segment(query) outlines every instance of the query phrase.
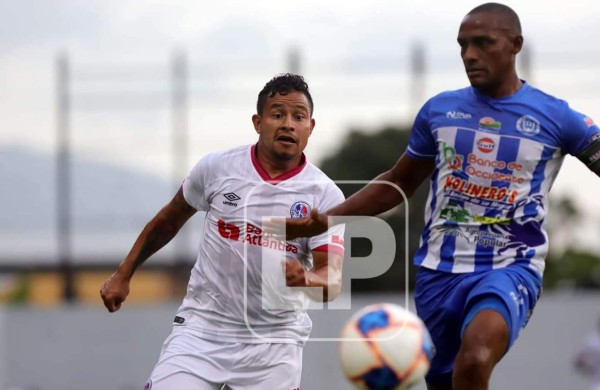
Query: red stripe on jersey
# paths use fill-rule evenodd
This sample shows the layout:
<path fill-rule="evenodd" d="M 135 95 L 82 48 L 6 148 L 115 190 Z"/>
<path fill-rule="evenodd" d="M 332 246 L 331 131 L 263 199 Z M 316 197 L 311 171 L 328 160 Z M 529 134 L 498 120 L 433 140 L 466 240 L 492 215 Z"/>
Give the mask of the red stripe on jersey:
<path fill-rule="evenodd" d="M 325 244 L 313 249 L 312 250 L 312 251 L 323 252 L 325 252 L 337 254 L 341 256 L 344 256 L 345 251 L 343 247 L 336 246 L 332 245 Z"/>
<path fill-rule="evenodd" d="M 286 180 L 296 175 L 302 171 L 306 165 L 306 158 L 303 152 L 301 156 L 300 165 L 287 172 L 272 178 L 268 173 L 260 164 L 256 156 L 257 148 L 257 143 L 251 147 L 251 159 L 252 163 L 260 177 L 265 181 L 271 182 L 276 181 L 271 184 L 277 184 L 276 182 Z"/>
<path fill-rule="evenodd" d="M 338 235 L 333 235 L 332 238 L 332 243 L 337 244 L 344 245 L 344 241 L 342 237 Z"/>

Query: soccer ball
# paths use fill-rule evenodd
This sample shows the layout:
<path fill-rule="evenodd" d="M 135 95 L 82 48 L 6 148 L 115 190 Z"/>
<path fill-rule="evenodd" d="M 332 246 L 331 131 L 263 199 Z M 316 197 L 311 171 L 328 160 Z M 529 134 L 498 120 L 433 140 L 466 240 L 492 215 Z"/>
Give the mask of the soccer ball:
<path fill-rule="evenodd" d="M 358 389 L 371 390 L 403 390 L 408 389 L 422 380 L 429 368 L 430 361 L 434 354 L 434 348 L 429 333 L 420 318 L 406 309 L 394 304 L 382 303 L 367 306 L 354 314 L 347 322 L 342 330 L 339 346 L 339 356 L 343 372 L 351 383 Z"/>

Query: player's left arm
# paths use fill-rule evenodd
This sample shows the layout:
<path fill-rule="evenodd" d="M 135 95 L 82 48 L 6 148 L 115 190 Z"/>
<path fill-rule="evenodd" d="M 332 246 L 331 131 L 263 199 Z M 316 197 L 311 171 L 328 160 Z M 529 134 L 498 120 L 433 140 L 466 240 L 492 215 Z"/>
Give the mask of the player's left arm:
<path fill-rule="evenodd" d="M 600 135 L 595 140 L 591 141 L 587 147 L 576 156 L 579 160 L 583 162 L 586 166 L 598 176 L 600 176 Z"/>
<path fill-rule="evenodd" d="M 600 129 L 591 118 L 577 111 L 567 108 L 564 118 L 563 142 L 567 152 L 580 160 L 592 171 L 600 177 Z"/>
<path fill-rule="evenodd" d="M 290 287 L 306 287 L 305 292 L 311 299 L 324 302 L 333 300 L 340 294 L 342 282 L 342 274 L 343 256 L 336 253 L 324 251 L 312 251 L 313 261 L 313 268 L 309 270 L 305 269 L 298 259 L 288 259 L 286 263 L 286 284 Z"/>

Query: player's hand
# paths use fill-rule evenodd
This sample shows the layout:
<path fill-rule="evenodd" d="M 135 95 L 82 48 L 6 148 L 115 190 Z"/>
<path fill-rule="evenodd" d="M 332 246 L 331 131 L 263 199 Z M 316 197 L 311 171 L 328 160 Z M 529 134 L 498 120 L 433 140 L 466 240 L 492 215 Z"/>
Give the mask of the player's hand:
<path fill-rule="evenodd" d="M 270 220 L 263 223 L 264 232 L 283 238 L 285 232 L 285 240 L 291 240 L 300 237 L 309 237 L 316 236 L 328 230 L 328 218 L 326 214 L 319 213 L 317 209 L 312 209 L 309 217 L 301 218 L 273 218 Z M 284 227 L 286 231 L 282 231 Z"/>
<path fill-rule="evenodd" d="M 284 263 L 286 282 L 287 287 L 309 287 L 309 272 L 305 270 L 300 261 L 296 259 L 292 259 L 288 258 Z"/>
<path fill-rule="evenodd" d="M 117 271 L 104 283 L 100 291 L 100 294 L 104 304 L 110 313 L 118 311 L 127 297 L 130 291 L 130 279 L 122 275 Z"/>

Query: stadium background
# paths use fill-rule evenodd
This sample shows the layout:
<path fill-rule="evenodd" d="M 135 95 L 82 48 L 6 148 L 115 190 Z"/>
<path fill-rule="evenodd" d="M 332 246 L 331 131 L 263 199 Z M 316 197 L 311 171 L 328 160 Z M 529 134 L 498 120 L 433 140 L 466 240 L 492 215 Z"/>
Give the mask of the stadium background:
<path fill-rule="evenodd" d="M 102 20 L 102 6 L 68 5 L 57 0 L 54 11 L 48 3 L 23 17 L 18 5 L 7 5 L 1 19 L 10 29 L 0 35 L 3 83 L 0 93 L 0 272 L 0 390 L 140 389 L 156 358 L 182 294 L 194 256 L 195 240 L 201 226 L 198 216 L 170 246 L 151 259 L 134 280 L 132 295 L 124 309 L 113 317 L 104 311 L 98 297 L 99 286 L 125 254 L 148 218 L 171 197 L 193 162 L 204 154 L 256 140 L 250 122 L 257 93 L 269 78 L 282 71 L 296 71 L 306 76 L 315 99 L 317 126 L 306 153 L 317 164 L 336 156 L 355 130 L 372 137 L 384 128 L 406 128 L 424 99 L 442 90 L 462 87 L 466 84 L 453 35 L 462 16 L 478 2 L 460 2 L 434 16 L 430 3 L 405 5 L 411 18 L 449 25 L 424 28 L 402 17 L 390 2 L 382 2 L 378 11 L 365 7 L 338 9 L 309 3 L 311 30 L 284 33 L 281 42 L 264 38 L 274 32 L 257 27 L 251 18 L 225 17 L 202 37 L 189 37 L 178 43 L 162 39 L 151 52 L 136 48 L 136 40 L 147 40 L 153 34 L 136 31 L 109 49 L 105 46 L 119 38 L 119 29 L 106 41 L 85 34 L 85 20 Z M 572 158 L 568 158 L 551 197 L 556 214 L 552 242 L 554 278 L 522 338 L 495 375 L 492 389 L 535 388 L 585 388 L 585 382 L 572 369 L 573 354 L 585 333 L 592 330 L 599 314 L 600 261 L 598 180 Z M 526 37 L 526 51 L 519 65 L 521 76 L 542 89 L 568 100 L 572 106 L 596 118 L 600 105 L 598 64 L 600 48 L 593 46 L 600 34 L 593 21 L 600 17 L 600 6 L 582 1 L 575 4 L 586 11 L 569 17 L 569 9 L 559 8 L 566 18 L 557 18 L 553 2 L 544 9 L 509 2 L 521 15 Z M 306 347 L 303 389 L 344 388 L 332 343 L 316 342 Z M 314 313 L 315 337 L 331 335 L 351 313 Z M 353 294 L 353 310 L 370 301 L 401 301 L 404 286 L 387 282 L 384 295 Z M 272 13 L 259 1 L 257 24 L 276 18 L 306 21 L 280 6 Z M 161 12 L 160 6 L 139 15 L 131 4 L 121 14 L 133 27 Z M 386 9 L 405 26 L 368 24 L 384 18 Z M 354 37 L 343 45 L 333 45 L 335 33 Z M 24 42 L 29 33 L 41 42 Z M 354 22 L 362 35 L 350 33 Z M 571 39 L 550 40 L 568 34 Z"/>

